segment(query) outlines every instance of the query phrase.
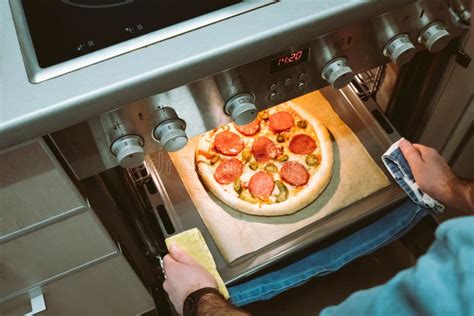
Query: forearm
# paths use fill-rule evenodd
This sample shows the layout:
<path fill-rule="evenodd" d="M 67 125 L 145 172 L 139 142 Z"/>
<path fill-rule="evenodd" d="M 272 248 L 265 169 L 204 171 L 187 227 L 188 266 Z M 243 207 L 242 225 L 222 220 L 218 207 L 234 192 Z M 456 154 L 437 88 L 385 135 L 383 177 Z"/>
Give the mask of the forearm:
<path fill-rule="evenodd" d="M 461 178 L 460 182 L 461 190 L 463 198 L 463 204 L 465 205 L 462 205 L 463 209 L 469 211 L 474 212 L 474 183 L 473 181 L 463 180 Z"/>
<path fill-rule="evenodd" d="M 451 189 L 451 193 L 446 201 L 442 201 L 449 206 L 461 210 L 474 212 L 474 182 L 457 178 L 456 177 L 455 183 L 449 184 L 448 185 Z"/>
<path fill-rule="evenodd" d="M 240 316 L 251 315 L 244 311 L 233 306 L 229 303 L 221 296 L 214 293 L 208 293 L 200 298 L 198 303 L 197 316 L 207 316 L 214 315 L 218 316 L 221 315 Z"/>

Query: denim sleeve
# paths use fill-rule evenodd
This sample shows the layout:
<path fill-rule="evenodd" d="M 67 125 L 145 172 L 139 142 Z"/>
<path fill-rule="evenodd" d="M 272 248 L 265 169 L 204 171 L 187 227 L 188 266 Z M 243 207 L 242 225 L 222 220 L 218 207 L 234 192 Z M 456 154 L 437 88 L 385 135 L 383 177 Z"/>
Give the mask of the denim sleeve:
<path fill-rule="evenodd" d="M 468 216 L 448 221 L 439 226 L 436 232 L 436 240 L 425 255 L 420 258 L 415 266 L 399 273 L 386 284 L 370 289 L 356 292 L 339 305 L 326 308 L 320 314 L 324 316 L 333 315 L 447 315 L 474 315 L 474 216 Z"/>

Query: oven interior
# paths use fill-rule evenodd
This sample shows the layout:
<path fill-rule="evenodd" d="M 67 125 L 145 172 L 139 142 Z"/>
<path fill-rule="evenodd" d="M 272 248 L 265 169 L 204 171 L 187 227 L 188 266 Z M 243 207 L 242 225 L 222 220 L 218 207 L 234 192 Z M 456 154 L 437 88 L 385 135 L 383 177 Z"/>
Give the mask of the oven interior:
<path fill-rule="evenodd" d="M 168 252 L 163 241 L 166 237 L 197 226 L 201 231 L 213 255 L 220 273 L 227 285 L 232 285 L 273 264 L 291 256 L 324 239 L 404 200 L 404 194 L 392 179 L 389 186 L 337 212 L 329 218 L 320 220 L 257 251 L 231 262 L 226 262 L 212 238 L 183 184 L 169 155 L 165 150 L 160 149 L 146 154 L 144 163 L 138 167 L 127 169 L 117 166 L 76 181 L 89 202 L 111 235 L 120 245 L 123 252 L 145 284 L 152 290 L 157 292 L 155 299 L 164 298 L 161 285 L 164 279 L 160 270 L 162 257 Z M 385 114 L 388 104 L 379 105 L 376 100 L 391 100 L 398 71 L 397 67 L 389 64 L 358 74 L 350 85 L 338 91 L 329 86 L 319 90 L 331 104 L 336 112 L 357 136 L 379 168 L 385 171 L 380 158 L 382 154 L 400 135 Z M 61 144 L 72 136 L 60 131 L 49 136 L 48 143 L 57 149 L 72 177 L 78 179 L 71 166 L 71 159 L 64 160 L 66 149 Z M 92 133 L 81 124 L 71 129 L 75 133 Z M 215 92 L 207 90 L 206 95 L 218 95 L 217 87 Z M 77 140 L 81 144 L 88 139 L 83 137 Z M 156 306 L 162 306 L 163 302 L 159 301 Z"/>

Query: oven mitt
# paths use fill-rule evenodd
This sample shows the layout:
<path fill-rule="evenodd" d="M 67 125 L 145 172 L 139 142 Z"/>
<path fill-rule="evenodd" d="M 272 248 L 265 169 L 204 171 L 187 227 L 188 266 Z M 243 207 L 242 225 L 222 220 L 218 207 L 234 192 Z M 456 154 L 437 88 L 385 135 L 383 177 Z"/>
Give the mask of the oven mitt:
<path fill-rule="evenodd" d="M 416 182 L 408 163 L 402 153 L 398 145 L 403 138 L 402 138 L 390 146 L 390 147 L 382 156 L 382 160 L 388 170 L 394 179 L 407 194 L 414 203 L 425 208 L 429 208 L 438 213 L 442 212 L 445 206 L 421 190 Z"/>
<path fill-rule="evenodd" d="M 169 249 L 173 243 L 186 252 L 198 263 L 214 277 L 218 286 L 219 291 L 227 300 L 229 297 L 229 293 L 222 279 L 217 270 L 215 262 L 211 253 L 199 229 L 194 228 L 166 238 L 165 242 L 168 249 Z"/>

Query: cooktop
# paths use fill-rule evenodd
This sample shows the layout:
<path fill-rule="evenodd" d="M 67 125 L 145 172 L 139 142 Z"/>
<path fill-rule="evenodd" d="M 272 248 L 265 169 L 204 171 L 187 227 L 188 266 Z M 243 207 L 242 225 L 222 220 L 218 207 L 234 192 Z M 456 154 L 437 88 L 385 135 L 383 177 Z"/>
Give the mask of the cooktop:
<path fill-rule="evenodd" d="M 237 0 L 95 0 L 22 0 L 22 5 L 39 67 L 44 68 L 85 55 L 90 53 L 191 19 L 242 2 Z"/>

